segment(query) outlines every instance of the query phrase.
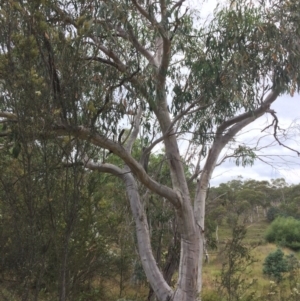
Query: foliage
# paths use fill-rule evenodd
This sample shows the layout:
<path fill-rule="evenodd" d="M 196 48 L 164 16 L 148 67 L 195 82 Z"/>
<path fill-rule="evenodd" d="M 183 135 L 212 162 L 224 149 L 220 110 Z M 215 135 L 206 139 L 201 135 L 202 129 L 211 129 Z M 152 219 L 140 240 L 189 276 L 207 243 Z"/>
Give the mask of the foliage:
<path fill-rule="evenodd" d="M 103 291 L 103 285 L 99 284 L 96 290 L 92 284 L 96 277 L 111 279 L 119 276 L 124 265 L 125 250 L 132 257 L 134 245 L 130 236 L 125 248 L 123 241 L 129 238 L 122 231 L 118 231 L 119 236 L 112 232 L 111 228 L 127 230 L 124 225 L 120 225 L 127 213 L 126 208 L 121 204 L 123 196 L 117 183 L 112 184 L 103 177 L 99 177 L 95 174 L 87 174 L 79 164 L 72 167 L 64 167 L 60 166 L 62 153 L 61 149 L 55 147 L 50 143 L 45 143 L 42 147 L 32 144 L 29 155 L 21 151 L 19 158 L 11 158 L 9 152 L 0 159 L 3 173 L 0 177 L 0 210 L 1 214 L 0 235 L 2 244 L 0 270 L 2 282 L 1 287 L 25 300 L 30 300 L 35 296 L 40 299 L 47 298 L 53 299 L 57 292 L 62 294 L 65 288 L 65 297 L 75 300 L 100 300 L 107 300 L 108 296 Z M 121 252 L 112 253 L 112 246 L 120 248 Z M 127 262 L 126 270 L 130 271 L 130 267 Z M 22 148 L 26 150 L 27 145 L 22 144 Z"/>
<path fill-rule="evenodd" d="M 255 283 L 255 280 L 249 281 L 246 276 L 249 265 L 250 266 L 255 262 L 254 258 L 250 255 L 251 250 L 243 241 L 245 237 L 246 233 L 246 229 L 244 225 L 239 225 L 238 223 L 234 223 L 232 230 L 232 239 L 226 244 L 225 248 L 222 253 L 226 260 L 223 264 L 220 278 L 218 281 L 218 286 L 221 296 L 224 297 L 225 295 L 225 300 L 229 301 L 248 300 L 254 300 L 255 294 L 253 290 L 251 289 Z"/>
<path fill-rule="evenodd" d="M 300 221 L 295 219 L 291 217 L 277 217 L 268 228 L 265 235 L 267 241 L 279 244 L 279 245 L 288 247 L 294 250 L 300 250 Z"/>
<path fill-rule="evenodd" d="M 268 224 L 266 221 L 261 221 L 254 224 L 247 224 L 247 233 L 243 243 L 249 246 L 255 242 L 257 246 L 251 253 L 256 262 L 253 263 L 248 269 L 249 273 L 244 273 L 249 284 L 253 278 L 257 280 L 252 288 L 248 292 L 255 291 L 256 292 L 254 300 L 265 301 L 299 301 L 299 296 L 296 291 L 300 292 L 299 287 L 300 274 L 299 263 L 299 254 L 294 253 L 294 255 L 290 254 L 288 249 L 282 250 L 287 254 L 286 259 L 291 258 L 292 264 L 294 270 L 289 271 L 285 274 L 284 281 L 277 283 L 264 275 L 262 270 L 263 263 L 268 254 L 277 250 L 276 245 L 270 244 L 260 243 L 260 239 L 256 234 L 262 232 L 267 228 Z M 203 291 L 203 296 L 208 296 L 208 300 L 224 301 L 225 295 L 224 293 L 218 294 L 216 283 L 216 275 L 219 275 L 221 270 L 221 264 L 225 259 L 222 255 L 222 246 L 224 242 L 231 238 L 231 232 L 227 225 L 222 225 L 220 228 L 219 238 L 221 243 L 219 247 L 221 251 L 217 253 L 213 251 L 210 254 L 210 262 L 204 266 L 205 284 Z M 270 284 L 271 281 L 274 284 Z"/>
<path fill-rule="evenodd" d="M 272 207 L 269 208 L 267 212 L 267 220 L 270 222 L 274 221 L 277 217 L 281 215 L 281 210 L 277 207 L 272 206 Z"/>
<path fill-rule="evenodd" d="M 284 255 L 284 254 L 281 249 L 278 248 L 275 252 L 270 253 L 265 259 L 263 266 L 263 273 L 274 279 L 278 282 L 282 281 L 284 273 L 288 272 L 289 268 L 288 262 Z"/>
<path fill-rule="evenodd" d="M 284 256 L 283 260 L 286 264 L 287 272 L 278 275 L 283 279 L 279 281 L 280 282 L 271 280 L 268 285 L 262 291 L 259 300 L 263 301 L 267 300 L 268 301 L 298 301 L 300 294 L 300 288 L 299 284 L 300 276 L 299 260 L 295 256 L 293 253 L 288 255 Z M 278 266 L 275 261 L 273 266 L 274 270 L 278 270 Z M 277 250 L 268 255 L 266 258 L 271 254 L 277 252 Z M 269 275 L 275 280 L 273 276 Z M 280 257 L 282 258 L 282 253 Z"/>

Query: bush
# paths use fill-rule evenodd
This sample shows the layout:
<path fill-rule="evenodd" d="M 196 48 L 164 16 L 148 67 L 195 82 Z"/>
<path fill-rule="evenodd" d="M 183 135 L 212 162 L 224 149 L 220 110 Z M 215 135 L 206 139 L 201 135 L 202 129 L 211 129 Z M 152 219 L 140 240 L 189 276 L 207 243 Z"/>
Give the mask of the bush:
<path fill-rule="evenodd" d="M 269 254 L 266 258 L 263 265 L 263 273 L 276 280 L 276 282 L 280 282 L 281 281 L 283 277 L 283 273 L 288 272 L 289 268 L 288 264 L 288 260 L 285 258 L 284 254 L 281 249 L 277 249 L 276 251 Z"/>
<path fill-rule="evenodd" d="M 297 251 L 300 250 L 300 221 L 295 219 L 291 217 L 286 218 L 284 217 L 277 217 L 272 223 L 267 230 L 265 237 L 268 242 L 275 243 L 279 244 L 281 246 L 285 246 Z"/>

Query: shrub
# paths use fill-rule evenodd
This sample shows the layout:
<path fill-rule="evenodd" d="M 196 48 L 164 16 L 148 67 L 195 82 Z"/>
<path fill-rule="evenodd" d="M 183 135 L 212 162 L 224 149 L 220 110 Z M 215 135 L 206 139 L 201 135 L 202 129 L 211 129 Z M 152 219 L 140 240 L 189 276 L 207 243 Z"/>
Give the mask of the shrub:
<path fill-rule="evenodd" d="M 251 301 L 255 299 L 255 291 L 252 290 L 257 280 L 249 281 L 247 278 L 247 273 L 248 269 L 255 261 L 251 254 L 251 250 L 254 249 L 244 243 L 244 239 L 246 235 L 246 229 L 245 225 L 240 225 L 236 222 L 232 229 L 232 238 L 226 245 L 222 255 L 226 255 L 226 260 L 223 264 L 220 277 L 218 278 L 216 282 L 218 290 L 220 296 L 223 296 L 222 300 L 231 301 Z"/>
<path fill-rule="evenodd" d="M 283 277 L 283 273 L 288 272 L 289 268 L 288 264 L 288 260 L 285 258 L 284 254 L 281 249 L 277 249 L 275 252 L 271 252 L 265 259 L 263 266 L 263 273 L 276 280 L 276 282 L 280 282 L 281 281 Z"/>
<path fill-rule="evenodd" d="M 288 247 L 294 250 L 300 250 L 300 221 L 295 219 L 291 217 L 286 218 L 284 217 L 277 217 L 272 223 L 267 230 L 265 237 L 267 241 L 272 243 L 276 243 L 282 246 Z"/>

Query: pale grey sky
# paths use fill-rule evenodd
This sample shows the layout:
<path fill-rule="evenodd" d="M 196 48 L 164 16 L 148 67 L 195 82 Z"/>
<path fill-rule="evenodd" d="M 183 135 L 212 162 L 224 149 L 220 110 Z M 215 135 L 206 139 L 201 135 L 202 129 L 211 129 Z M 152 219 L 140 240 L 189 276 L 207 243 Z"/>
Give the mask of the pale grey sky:
<path fill-rule="evenodd" d="M 273 136 L 273 127 L 268 130 L 269 135 L 259 140 L 263 136 L 267 134 L 260 131 L 269 123 L 273 121 L 271 115 L 265 115 L 243 130 L 243 134 L 237 136 L 237 141 L 244 142 L 248 145 L 253 146 L 259 141 L 259 146 L 268 146 L 257 153 L 263 157 L 260 158 L 268 163 L 265 163 L 257 159 L 252 167 L 248 167 L 236 166 L 234 160 L 228 160 L 215 169 L 211 185 L 217 185 L 233 179 L 240 175 L 244 177 L 259 180 L 269 180 L 273 178 L 283 177 L 287 182 L 296 184 L 300 182 L 300 157 L 295 153 L 288 149 L 278 145 Z M 281 139 L 286 145 L 300 151 L 300 96 L 296 94 L 293 98 L 289 95 L 285 95 L 278 98 L 275 102 L 272 107 L 277 113 L 280 128 L 286 129 L 286 138 Z"/>

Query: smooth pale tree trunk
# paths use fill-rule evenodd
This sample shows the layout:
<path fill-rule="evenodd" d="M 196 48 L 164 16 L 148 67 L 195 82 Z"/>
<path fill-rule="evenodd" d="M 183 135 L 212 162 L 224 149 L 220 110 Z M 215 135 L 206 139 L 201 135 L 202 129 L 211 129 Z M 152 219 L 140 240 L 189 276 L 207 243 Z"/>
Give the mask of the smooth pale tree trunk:
<path fill-rule="evenodd" d="M 205 205 L 207 194 L 209 182 L 218 157 L 219 153 L 222 149 L 220 144 L 219 148 L 216 148 L 215 151 L 214 156 L 211 156 L 210 160 L 207 161 L 198 182 L 197 189 L 194 206 L 194 210 L 197 226 L 198 224 L 200 237 L 199 242 L 199 249 L 200 249 L 198 262 L 199 261 L 198 269 L 197 290 L 198 300 L 200 300 L 200 294 L 202 287 L 202 271 L 204 251 L 205 233 Z"/>
<path fill-rule="evenodd" d="M 170 41 L 167 39 L 159 39 L 157 42 L 158 46 L 157 57 L 157 78 L 156 93 L 157 91 L 156 102 L 157 106 L 153 109 L 159 122 L 163 135 L 165 135 L 164 143 L 171 176 L 172 187 L 178 196 L 179 204 L 177 208 L 175 208 L 181 237 L 180 260 L 177 287 L 171 300 L 176 301 L 192 301 L 196 299 L 197 289 L 198 270 L 200 249 L 199 244 L 201 237 L 201 233 L 196 224 L 189 191 L 181 157 L 179 152 L 177 140 L 172 124 L 167 105 L 166 84 L 166 71 L 169 65 L 170 53 Z"/>
<path fill-rule="evenodd" d="M 139 254 L 140 256 L 142 265 L 148 280 L 151 284 L 155 294 L 161 301 L 166 301 L 171 299 L 172 293 L 172 289 L 168 285 L 164 279 L 162 274 L 157 265 L 152 252 L 150 240 L 149 229 L 146 215 L 145 214 L 143 206 L 141 202 L 137 184 L 128 167 L 125 168 L 125 173 L 121 176 L 125 184 L 127 193 L 130 203 L 131 210 L 133 214 L 136 226 L 136 233 L 137 237 Z"/>

